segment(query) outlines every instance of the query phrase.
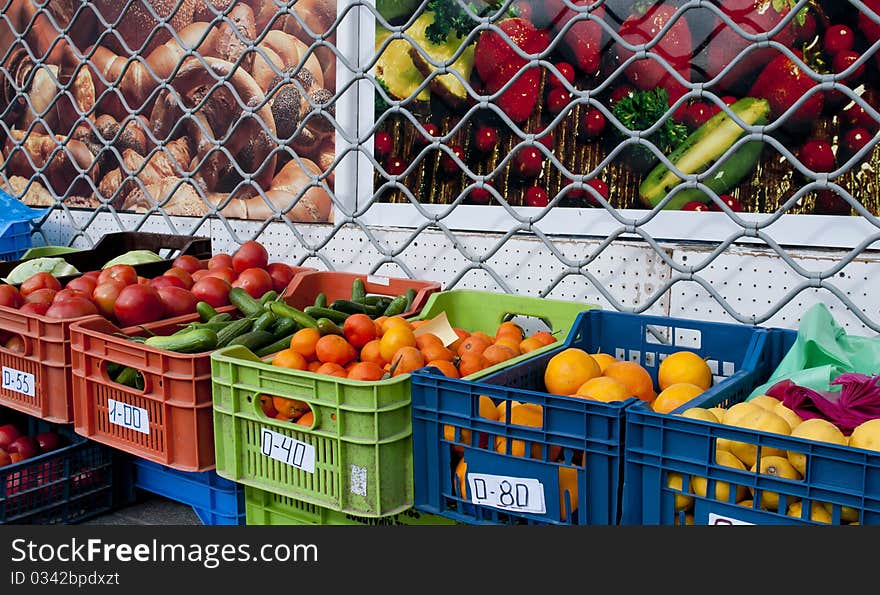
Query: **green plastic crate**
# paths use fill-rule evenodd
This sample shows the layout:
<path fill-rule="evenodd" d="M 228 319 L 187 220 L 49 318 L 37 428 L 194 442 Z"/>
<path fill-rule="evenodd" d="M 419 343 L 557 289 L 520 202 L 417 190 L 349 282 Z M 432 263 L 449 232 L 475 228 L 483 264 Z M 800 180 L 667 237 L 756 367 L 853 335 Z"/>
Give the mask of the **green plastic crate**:
<path fill-rule="evenodd" d="M 358 516 L 335 511 L 322 507 L 246 486 L 245 497 L 246 525 L 366 525 L 370 526 L 389 525 L 451 526 L 462 524 L 442 516 L 421 512 L 413 508 L 391 516 L 374 518 Z"/>
<path fill-rule="evenodd" d="M 249 486 L 336 511 L 364 517 L 382 517 L 400 513 L 412 507 L 414 497 L 412 451 L 411 386 L 409 373 L 383 381 L 358 381 L 273 366 L 240 345 L 215 351 L 211 354 L 216 471 L 221 476 Z M 515 315 L 539 318 L 563 340 L 573 326 L 578 313 L 598 306 L 572 302 L 468 290 L 456 290 L 432 294 L 418 319 L 430 319 L 445 311 L 451 326 L 494 334 L 498 324 Z M 264 416 L 258 397 L 263 394 L 307 401 L 314 413 L 315 422 L 311 429 Z M 274 443 L 314 454 L 314 469 L 304 470 L 261 453 L 263 429 L 277 433 Z M 476 379 L 556 347 L 559 342 L 503 362 L 465 378 Z M 530 326 L 524 318 L 514 318 L 525 326 Z"/>

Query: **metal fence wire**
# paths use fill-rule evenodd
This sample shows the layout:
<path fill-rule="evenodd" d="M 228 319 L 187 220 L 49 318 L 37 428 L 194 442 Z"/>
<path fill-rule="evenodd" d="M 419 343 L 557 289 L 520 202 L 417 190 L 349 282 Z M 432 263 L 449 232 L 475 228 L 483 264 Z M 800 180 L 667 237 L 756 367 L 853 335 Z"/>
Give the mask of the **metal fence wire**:
<path fill-rule="evenodd" d="M 526 233 L 565 267 L 536 281 L 546 296 L 572 275 L 581 276 L 618 310 L 645 312 L 682 282 L 697 282 L 734 320 L 755 325 L 769 320 L 804 289 L 828 290 L 867 327 L 880 332 L 880 320 L 834 284 L 836 276 L 880 239 L 880 152 L 878 148 L 880 2 L 799 0 L 548 1 L 378 0 L 375 4 L 344 0 L 227 0 L 129 1 L 0 0 L 0 185 L 29 204 L 61 211 L 81 236 L 100 214 L 140 213 L 143 218 L 191 216 L 188 234 L 216 220 L 238 241 L 234 219 L 258 221 L 255 239 L 272 223 L 282 222 L 306 255 L 333 267 L 325 249 L 344 230 L 354 230 L 381 255 L 376 267 L 391 262 L 410 272 L 401 253 L 427 230 L 442 233 L 469 264 L 445 283 L 452 288 L 472 269 L 484 270 L 506 291 L 514 290 L 489 262 L 509 241 Z M 745 312 L 704 272 L 744 238 L 774 253 L 800 278 L 763 313 Z M 808 270 L 767 229 L 783 216 L 818 214 L 863 219 L 872 230 L 817 270 Z M 645 300 L 630 306 L 617 299 L 589 269 L 607 250 L 634 238 L 649 246 L 672 275 Z M 669 210 L 723 211 L 737 231 L 711 244 L 699 262 L 681 263 L 645 227 Z M 616 228 L 576 258 L 558 247 L 559 231 L 543 222 L 559 210 L 601 209 L 614 219 Z M 452 218 L 458 208 L 473 205 L 504 214 L 509 224 L 494 234 L 495 246 L 481 254 L 469 250 Z M 370 210 L 389 203 L 406 205 L 418 214 L 405 242 L 389 245 L 379 237 Z M 83 209 L 92 215 L 84 220 L 71 214 Z"/>

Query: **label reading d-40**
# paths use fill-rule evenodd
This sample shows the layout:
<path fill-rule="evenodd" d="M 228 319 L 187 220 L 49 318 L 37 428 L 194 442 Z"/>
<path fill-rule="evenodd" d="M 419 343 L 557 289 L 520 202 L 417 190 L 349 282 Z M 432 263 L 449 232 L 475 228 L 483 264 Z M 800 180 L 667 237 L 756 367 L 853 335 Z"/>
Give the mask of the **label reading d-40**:
<path fill-rule="evenodd" d="M 313 474 L 315 467 L 315 448 L 311 445 L 305 443 L 266 428 L 261 428 L 260 450 L 263 455 L 272 458 Z"/>
<path fill-rule="evenodd" d="M 543 484 L 536 479 L 472 473 L 467 474 L 472 503 L 476 504 L 495 507 L 504 510 L 519 512 L 542 514 L 546 513 L 546 507 Z"/>
<path fill-rule="evenodd" d="M 2 368 L 2 385 L 3 389 L 14 391 L 31 397 L 35 397 L 35 375 L 4 366 Z"/>

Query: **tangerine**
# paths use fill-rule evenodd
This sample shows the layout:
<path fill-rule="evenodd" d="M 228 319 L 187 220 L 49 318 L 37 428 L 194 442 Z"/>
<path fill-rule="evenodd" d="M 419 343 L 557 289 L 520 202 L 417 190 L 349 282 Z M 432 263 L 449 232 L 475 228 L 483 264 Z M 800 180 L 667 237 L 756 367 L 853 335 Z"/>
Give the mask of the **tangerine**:
<path fill-rule="evenodd" d="M 489 362 L 482 353 L 471 353 L 467 352 L 461 356 L 458 365 L 458 369 L 461 377 L 466 377 L 472 374 L 476 373 L 489 367 Z"/>
<path fill-rule="evenodd" d="M 310 406 L 306 403 L 300 400 L 277 396 L 272 396 L 272 403 L 279 416 L 281 416 L 291 420 L 295 420 L 311 410 Z"/>
<path fill-rule="evenodd" d="M 712 386 L 712 372 L 705 360 L 696 353 L 688 351 L 679 351 L 667 356 L 660 364 L 658 370 L 658 385 L 661 391 L 674 384 L 681 383 L 689 383 L 706 390 Z"/>
<path fill-rule="evenodd" d="M 277 352 L 272 361 L 272 365 L 291 369 L 302 370 L 307 370 L 308 366 L 308 363 L 304 355 L 290 348 Z"/>
<path fill-rule="evenodd" d="M 567 521 L 567 511 L 569 507 L 572 514 L 578 509 L 578 482 L 577 469 L 563 466 L 558 468 L 559 482 L 560 512 L 562 521 Z"/>
<path fill-rule="evenodd" d="M 538 331 L 530 337 L 538 340 L 542 342 L 542 344 L 547 345 L 557 342 L 557 339 L 554 335 L 547 331 Z"/>
<path fill-rule="evenodd" d="M 347 377 L 354 380 L 373 381 L 381 380 L 385 373 L 384 369 L 379 365 L 373 362 L 366 362 L 362 361 L 356 363 L 348 369 Z"/>
<path fill-rule="evenodd" d="M 316 372 L 318 368 L 320 368 L 322 364 L 322 362 L 316 360 L 314 361 L 309 362 L 307 370 L 311 372 Z"/>
<path fill-rule="evenodd" d="M 407 326 L 394 325 L 383 334 L 380 343 L 380 353 L 382 358 L 387 362 L 393 363 L 393 357 L 398 350 L 403 347 L 411 347 L 415 348 L 416 343 L 416 339 L 411 329 Z"/>
<path fill-rule="evenodd" d="M 440 343 L 436 345 L 432 344 L 420 349 L 426 361 L 437 360 L 444 360 L 451 363 L 455 356 L 455 354 Z"/>
<path fill-rule="evenodd" d="M 519 346 L 521 342 L 509 337 L 503 337 L 496 340 L 494 344 L 497 345 L 508 346 L 514 353 L 516 357 L 521 354 L 520 348 Z"/>
<path fill-rule="evenodd" d="M 427 367 L 435 367 L 445 376 L 451 378 L 460 378 L 459 371 L 451 361 L 443 360 L 431 360 L 424 365 Z"/>
<path fill-rule="evenodd" d="M 463 329 L 457 328 L 453 328 L 453 330 L 459 338 L 448 346 L 449 349 L 457 353 L 460 346 L 464 339 L 466 339 L 470 334 L 469 332 Z"/>
<path fill-rule="evenodd" d="M 467 480 L 466 482 L 467 465 L 463 457 L 458 463 L 455 470 L 456 482 L 455 489 L 456 487 L 456 493 L 459 498 L 465 499 L 467 496 Z"/>
<path fill-rule="evenodd" d="M 381 366 L 387 363 L 382 356 L 380 352 L 381 339 L 374 339 L 366 344 L 361 350 L 360 355 L 360 360 L 366 362 L 371 362 Z"/>
<path fill-rule="evenodd" d="M 585 351 L 577 348 L 567 348 L 552 357 L 545 368 L 544 376 L 545 386 L 548 392 L 561 395 L 572 395 L 587 381 L 600 375 L 601 373 L 598 363 Z"/>
<path fill-rule="evenodd" d="M 353 360 L 358 355 L 350 343 L 345 339 L 337 335 L 329 334 L 321 337 L 316 344 L 315 349 L 318 360 L 324 363 L 335 363 L 343 366 Z"/>
<path fill-rule="evenodd" d="M 405 328 L 408 330 L 412 331 L 410 325 L 403 317 L 399 316 L 393 316 L 385 319 L 381 324 L 383 332 L 383 335 L 388 332 L 390 328 L 397 327 Z"/>
<path fill-rule="evenodd" d="M 337 363 L 331 362 L 325 362 L 316 371 L 316 373 L 344 378 L 347 378 L 347 372 L 344 367 Z"/>
<path fill-rule="evenodd" d="M 470 336 L 474 337 L 478 337 L 483 339 L 489 344 L 493 344 L 496 340 L 496 338 L 491 336 L 488 334 L 481 331 L 472 332 Z"/>
<path fill-rule="evenodd" d="M 617 361 L 608 365 L 603 374 L 604 375 L 618 380 L 628 387 L 631 394 L 649 403 L 656 399 L 656 394 L 654 390 L 653 381 L 646 369 L 636 362 L 628 361 Z"/>
<path fill-rule="evenodd" d="M 360 349 L 369 342 L 377 337 L 374 323 L 372 319 L 365 314 L 353 314 L 347 317 L 343 325 L 343 333 L 350 344 L 357 349 Z"/>
<path fill-rule="evenodd" d="M 416 336 L 416 347 L 421 350 L 430 345 L 438 345 L 443 346 L 442 340 L 436 335 L 431 333 L 426 333 Z"/>
<path fill-rule="evenodd" d="M 496 331 L 495 339 L 499 339 L 503 337 L 510 337 L 516 339 L 518 343 L 522 341 L 524 337 L 523 329 L 518 325 L 510 321 L 508 321 L 500 324 Z"/>
<path fill-rule="evenodd" d="M 424 366 L 425 360 L 422 354 L 417 348 L 410 346 L 406 346 L 400 348 L 394 355 L 391 361 L 394 371 L 392 376 L 397 376 L 411 372 Z"/>
<path fill-rule="evenodd" d="M 298 425 L 311 428 L 314 423 L 314 413 L 310 410 L 297 419 L 295 423 Z"/>
<path fill-rule="evenodd" d="M 289 347 L 302 355 L 309 361 L 314 361 L 317 359 L 315 347 L 321 336 L 320 332 L 316 329 L 310 328 L 303 328 L 296 332 L 291 338 Z"/>
<path fill-rule="evenodd" d="M 530 337 L 520 342 L 519 347 L 520 352 L 524 354 L 541 348 L 545 346 L 540 340 L 533 337 Z"/>
<path fill-rule="evenodd" d="M 463 340 L 457 351 L 458 355 L 462 356 L 468 353 L 482 354 L 493 342 L 475 334 L 472 335 Z"/>
<path fill-rule="evenodd" d="M 608 365 L 618 360 L 609 354 L 600 352 L 591 355 L 596 361 L 598 363 L 603 374 Z"/>
<path fill-rule="evenodd" d="M 496 343 L 486 348 L 482 354 L 491 366 L 513 358 L 518 355 L 509 346 Z"/>
<path fill-rule="evenodd" d="M 681 382 L 670 385 L 665 389 L 661 391 L 651 404 L 653 410 L 660 413 L 669 413 L 675 409 L 691 400 L 698 395 L 705 391 L 704 389 L 694 384 Z"/>
<path fill-rule="evenodd" d="M 543 427 L 543 407 L 538 404 L 514 402 L 510 407 L 510 424 L 539 428 Z M 521 457 L 525 456 L 525 441 L 516 439 L 512 440 L 509 454 L 507 451 L 507 438 L 498 435 L 495 439 L 494 448 L 496 452 Z M 540 458 L 540 453 L 541 445 L 536 443 L 532 443 L 531 453 L 533 457 Z"/>
<path fill-rule="evenodd" d="M 604 376 L 598 376 L 587 381 L 577 390 L 574 396 L 604 402 L 611 402 L 622 401 L 632 396 L 626 386 L 616 379 Z"/>

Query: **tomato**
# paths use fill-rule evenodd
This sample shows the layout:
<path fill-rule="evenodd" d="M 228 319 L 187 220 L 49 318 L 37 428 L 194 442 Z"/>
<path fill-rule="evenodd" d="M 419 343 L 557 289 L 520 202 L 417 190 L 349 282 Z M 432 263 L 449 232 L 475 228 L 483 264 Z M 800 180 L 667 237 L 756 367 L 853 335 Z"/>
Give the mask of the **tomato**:
<path fill-rule="evenodd" d="M 163 274 L 166 276 L 175 277 L 181 280 L 184 284 L 184 288 L 191 289 L 194 281 L 191 275 L 186 271 L 177 267 L 173 267 Z"/>
<path fill-rule="evenodd" d="M 232 265 L 235 273 L 240 275 L 244 271 L 251 268 L 266 268 L 268 264 L 268 252 L 261 244 L 253 240 L 249 240 L 240 246 L 232 256 Z"/>
<path fill-rule="evenodd" d="M 52 303 L 59 303 L 68 299 L 75 298 L 81 298 L 89 300 L 91 299 L 91 295 L 83 291 L 75 289 L 65 288 L 55 294 Z"/>
<path fill-rule="evenodd" d="M 138 276 L 137 279 L 137 284 L 142 285 L 149 285 L 150 279 L 147 278 L 142 276 Z"/>
<path fill-rule="evenodd" d="M 206 302 L 215 308 L 227 305 L 229 305 L 229 292 L 232 286 L 222 278 L 208 276 L 203 278 L 195 283 L 191 291 L 197 300 Z"/>
<path fill-rule="evenodd" d="M 191 278 L 194 284 L 209 274 L 210 270 L 202 269 L 191 274 Z"/>
<path fill-rule="evenodd" d="M 81 291 L 87 294 L 90 297 L 98 283 L 96 278 L 82 276 L 69 281 L 65 287 L 65 289 L 72 289 Z"/>
<path fill-rule="evenodd" d="M 97 283 L 98 279 L 100 275 L 101 271 L 90 271 L 85 273 L 81 276 L 92 279 Z"/>
<path fill-rule="evenodd" d="M 284 263 L 272 263 L 268 265 L 267 269 L 273 281 L 273 289 L 279 293 L 283 293 L 284 289 L 288 286 L 293 277 L 294 273 L 293 268 Z"/>
<path fill-rule="evenodd" d="M 0 285 L 0 306 L 4 306 L 14 308 L 20 308 L 25 302 L 25 301 L 18 289 L 11 285 Z"/>
<path fill-rule="evenodd" d="M 27 303 L 44 303 L 48 305 L 54 301 L 55 296 L 58 292 L 56 289 L 44 288 L 43 289 L 39 289 L 27 295 L 24 301 Z"/>
<path fill-rule="evenodd" d="M 77 318 L 88 315 L 100 314 L 97 307 L 91 300 L 80 297 L 70 297 L 59 302 L 55 302 L 50 306 L 45 315 L 50 318 L 67 319 Z"/>
<path fill-rule="evenodd" d="M 114 314 L 119 323 L 125 326 L 139 325 L 160 320 L 165 314 L 165 308 L 158 292 L 153 288 L 147 285 L 138 284 L 126 286 L 119 294 L 114 305 Z"/>
<path fill-rule="evenodd" d="M 24 340 L 21 336 L 17 335 L 13 335 L 3 343 L 4 347 L 9 350 L 18 353 L 25 353 L 25 345 Z"/>
<path fill-rule="evenodd" d="M 164 306 L 167 316 L 179 316 L 196 312 L 196 305 L 198 301 L 189 290 L 183 288 L 171 286 L 167 286 L 157 288 L 157 292 Z"/>
<path fill-rule="evenodd" d="M 241 287 L 250 295 L 256 299 L 261 298 L 263 294 L 273 289 L 273 280 L 269 273 L 264 269 L 260 268 L 249 268 L 240 273 L 237 278 L 232 284 L 233 287 Z"/>
<path fill-rule="evenodd" d="M 126 286 L 120 279 L 110 279 L 109 281 L 97 285 L 92 295 L 92 299 L 97 306 L 101 314 L 108 318 L 114 318 L 114 308 L 116 300 L 121 292 Z"/>
<path fill-rule="evenodd" d="M 124 264 L 117 264 L 101 271 L 97 283 L 99 285 L 110 279 L 117 279 L 121 281 L 126 285 L 134 284 L 138 282 L 138 275 L 133 266 Z"/>
<path fill-rule="evenodd" d="M 23 434 L 21 430 L 15 425 L 10 423 L 0 426 L 0 449 L 5 451 L 10 443 L 12 442 Z"/>
<path fill-rule="evenodd" d="M 191 255 L 179 255 L 173 262 L 171 266 L 182 269 L 190 274 L 191 274 L 206 267 L 195 257 Z"/>
<path fill-rule="evenodd" d="M 23 313 L 34 314 L 41 316 L 45 316 L 52 302 L 29 302 L 20 307 L 19 311 Z"/>
<path fill-rule="evenodd" d="M 213 256 L 210 258 L 207 265 L 209 270 L 212 270 L 216 268 L 222 268 L 224 267 L 233 268 L 233 264 L 232 257 L 228 254 L 222 253 Z"/>
<path fill-rule="evenodd" d="M 237 276 L 232 268 L 226 267 L 219 267 L 214 269 L 209 270 L 205 277 L 212 276 L 220 278 L 225 280 L 231 284 L 235 280 Z"/>
<path fill-rule="evenodd" d="M 26 298 L 31 293 L 37 290 L 45 288 L 54 289 L 56 292 L 62 289 L 60 282 L 53 276 L 49 273 L 45 272 L 39 272 L 26 279 L 21 285 L 19 290 L 21 295 Z"/>
<path fill-rule="evenodd" d="M 183 289 L 187 289 L 184 283 L 179 277 L 163 275 L 154 278 L 149 281 L 148 285 L 158 290 L 159 288 L 166 287 L 175 287 Z"/>

